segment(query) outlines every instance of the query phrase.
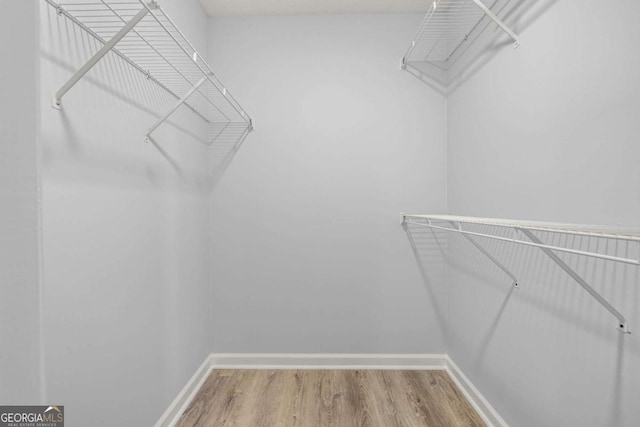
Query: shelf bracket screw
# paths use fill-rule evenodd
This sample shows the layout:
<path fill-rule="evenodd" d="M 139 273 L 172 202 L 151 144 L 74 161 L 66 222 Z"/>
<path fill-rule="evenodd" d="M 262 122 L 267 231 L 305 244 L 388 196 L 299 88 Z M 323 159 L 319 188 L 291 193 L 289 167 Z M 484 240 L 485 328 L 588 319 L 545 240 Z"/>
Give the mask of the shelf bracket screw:
<path fill-rule="evenodd" d="M 619 332 L 630 335 L 631 333 L 628 329 L 626 324 L 624 323 L 620 323 L 618 328 Z"/>

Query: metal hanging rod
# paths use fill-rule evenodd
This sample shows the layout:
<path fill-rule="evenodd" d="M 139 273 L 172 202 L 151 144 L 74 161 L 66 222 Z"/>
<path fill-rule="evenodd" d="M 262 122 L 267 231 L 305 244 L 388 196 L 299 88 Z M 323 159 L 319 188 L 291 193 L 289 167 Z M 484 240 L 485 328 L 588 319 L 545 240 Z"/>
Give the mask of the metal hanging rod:
<path fill-rule="evenodd" d="M 246 126 L 249 131 L 253 130 L 253 121 L 203 59 L 184 34 L 166 14 L 156 0 L 134 0 L 124 1 L 96 0 L 68 0 L 64 5 L 51 0 L 44 0 L 57 10 L 58 15 L 67 17 L 97 40 L 104 44 L 55 94 L 53 104 L 54 108 L 61 108 L 63 96 L 109 52 L 115 53 L 179 101 L 152 126 L 146 136 L 148 142 L 152 133 L 182 105 L 190 109 L 209 125 L 231 123 Z"/>
<path fill-rule="evenodd" d="M 618 330 L 630 334 L 626 318 L 556 254 L 556 252 L 563 252 L 600 259 L 640 266 L 640 260 L 636 259 L 613 256 L 595 252 L 577 250 L 564 247 L 545 244 L 533 231 L 539 231 L 557 233 L 569 235 L 616 239 L 627 241 L 640 242 L 640 229 L 552 223 L 469 217 L 442 215 L 409 215 L 401 213 L 401 221 L 403 225 L 408 224 L 461 234 L 513 279 L 516 287 L 518 283 L 514 275 L 499 262 L 471 236 L 474 236 L 539 248 L 553 261 L 559 266 L 618 320 Z M 463 228 L 463 224 L 484 225 L 512 229 L 515 233 L 513 238 L 498 236 L 494 234 L 472 231 Z M 516 233 L 523 233 L 529 240 L 519 239 Z M 443 223 L 446 225 L 437 225 L 433 223 Z"/>
<path fill-rule="evenodd" d="M 428 62 L 445 69 L 449 66 L 449 62 L 464 45 L 469 43 L 470 36 L 476 32 L 485 16 L 487 17 L 501 28 L 514 42 L 514 46 L 518 47 L 520 42 L 519 36 L 498 17 L 492 10 L 497 5 L 497 0 L 437 0 L 432 2 L 413 40 L 404 55 L 401 62 L 401 68 L 405 69 L 408 62 Z"/>

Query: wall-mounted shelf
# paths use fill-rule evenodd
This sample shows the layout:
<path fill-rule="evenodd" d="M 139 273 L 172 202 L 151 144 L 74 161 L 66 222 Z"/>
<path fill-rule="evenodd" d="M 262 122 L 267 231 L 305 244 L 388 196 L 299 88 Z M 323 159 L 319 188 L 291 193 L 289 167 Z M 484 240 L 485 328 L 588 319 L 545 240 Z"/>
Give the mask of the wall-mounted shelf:
<path fill-rule="evenodd" d="M 428 63 L 446 71 L 452 62 L 469 42 L 469 38 L 480 26 L 485 19 L 490 19 L 512 38 L 516 47 L 519 45 L 519 38 L 492 10 L 499 1 L 495 0 L 437 0 L 432 2 L 412 42 L 402 59 L 401 68 L 405 69 L 420 63 Z"/>
<path fill-rule="evenodd" d="M 69 0 L 63 3 L 57 3 L 52 0 L 44 0 L 57 10 L 58 15 L 65 16 L 104 45 L 54 94 L 53 103 L 54 108 L 62 108 L 62 97 L 94 66 L 109 52 L 116 54 L 170 94 L 176 101 L 174 106 L 150 126 L 146 134 L 146 141 L 150 140 L 153 132 L 181 106 L 187 107 L 208 124 L 220 129 L 220 125 L 246 126 L 248 131 L 253 130 L 253 121 L 239 104 L 185 36 L 155 0 L 146 1 Z"/>
<path fill-rule="evenodd" d="M 508 275 L 512 278 L 517 288 L 518 282 L 516 276 L 512 273 L 485 249 L 474 237 L 481 237 L 539 248 L 552 260 L 579 284 L 594 298 L 618 320 L 618 330 L 625 333 L 629 332 L 626 318 L 557 255 L 557 251 L 601 259 L 616 262 L 640 266 L 640 260 L 615 256 L 596 252 L 577 250 L 572 248 L 545 244 L 534 232 L 547 232 L 578 236 L 594 237 L 629 241 L 640 242 L 640 229 L 634 229 L 615 227 L 512 220 L 442 215 L 409 215 L 402 213 L 401 218 L 402 225 L 409 224 L 461 234 L 475 246 Z M 513 237 L 506 237 L 495 234 L 470 230 L 466 225 L 483 225 L 513 230 Z"/>

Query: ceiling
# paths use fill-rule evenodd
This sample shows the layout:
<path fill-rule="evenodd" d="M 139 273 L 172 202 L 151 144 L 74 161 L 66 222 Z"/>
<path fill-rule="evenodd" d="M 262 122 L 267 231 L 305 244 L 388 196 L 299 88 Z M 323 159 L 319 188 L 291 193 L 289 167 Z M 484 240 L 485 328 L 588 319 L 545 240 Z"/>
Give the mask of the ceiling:
<path fill-rule="evenodd" d="M 431 2 L 427 0 L 199 0 L 209 16 L 267 15 L 321 14 L 385 13 L 426 12 Z"/>

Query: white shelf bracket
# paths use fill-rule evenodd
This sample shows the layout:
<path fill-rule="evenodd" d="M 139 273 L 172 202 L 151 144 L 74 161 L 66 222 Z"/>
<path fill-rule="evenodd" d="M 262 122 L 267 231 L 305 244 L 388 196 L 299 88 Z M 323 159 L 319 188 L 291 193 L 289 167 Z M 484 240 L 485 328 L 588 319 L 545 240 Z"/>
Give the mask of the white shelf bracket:
<path fill-rule="evenodd" d="M 627 322 L 624 316 L 617 310 L 568 265 L 558 257 L 558 255 L 552 250 L 543 246 L 545 244 L 530 230 L 522 228 L 516 228 L 521 232 L 525 234 L 531 241 L 537 244 L 539 248 L 572 278 L 594 298 L 606 309 L 618 319 L 618 330 L 623 333 L 630 334 Z"/>
<path fill-rule="evenodd" d="M 514 32 L 499 18 L 480 0 L 472 0 L 478 8 L 479 8 L 492 20 L 513 39 L 514 43 L 514 47 L 518 47 L 520 45 L 519 36 Z"/>
<path fill-rule="evenodd" d="M 57 109 L 61 109 L 62 97 L 89 71 L 110 51 L 114 48 L 117 43 L 124 37 L 148 14 L 150 9 L 156 9 L 160 6 L 153 0 L 144 7 L 122 28 L 108 41 L 56 92 L 53 98 L 52 106 Z M 62 6 L 58 5 L 58 15 L 62 14 Z"/>
<path fill-rule="evenodd" d="M 183 97 L 179 99 L 173 107 L 163 116 L 155 122 L 153 126 L 146 132 L 145 142 L 150 142 L 151 138 L 151 133 L 153 132 L 165 121 L 182 105 L 186 102 L 189 97 L 206 81 L 208 80 L 206 76 L 202 78 L 195 84 L 192 87 Z"/>
<path fill-rule="evenodd" d="M 513 280 L 513 286 L 517 288 L 519 287 L 519 282 L 516 276 L 490 253 L 480 244 L 473 238 L 465 233 L 460 233 L 464 237 L 488 258 L 499 268 L 508 276 Z M 461 224 L 450 221 L 451 225 L 458 229 L 461 232 L 463 232 Z"/>

